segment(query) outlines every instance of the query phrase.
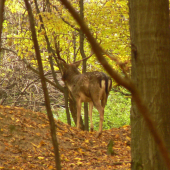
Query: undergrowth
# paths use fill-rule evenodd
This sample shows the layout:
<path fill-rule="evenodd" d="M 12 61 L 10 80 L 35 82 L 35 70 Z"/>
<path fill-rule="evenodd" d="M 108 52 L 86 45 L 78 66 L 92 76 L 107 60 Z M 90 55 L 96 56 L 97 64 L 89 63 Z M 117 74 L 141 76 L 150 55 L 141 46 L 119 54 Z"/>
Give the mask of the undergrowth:
<path fill-rule="evenodd" d="M 105 108 L 104 118 L 103 125 L 103 129 L 110 129 L 114 127 L 118 128 L 124 125 L 129 125 L 130 123 L 130 116 L 131 98 L 128 96 L 126 96 L 118 92 L 111 91 L 108 98 L 107 104 Z M 98 130 L 99 126 L 99 118 L 100 120 L 99 114 L 96 108 L 93 108 L 93 120 L 94 130 Z M 58 110 L 58 112 L 57 117 L 55 114 L 55 118 L 60 119 L 62 122 L 67 123 L 66 112 L 65 114 L 65 109 L 62 108 Z M 76 126 L 72 118 L 71 121 L 72 126 Z M 83 109 L 82 110 L 82 116 L 84 117 L 83 113 Z M 90 119 L 89 121 L 89 127 L 90 125 Z M 83 108 L 83 105 L 82 107 Z"/>

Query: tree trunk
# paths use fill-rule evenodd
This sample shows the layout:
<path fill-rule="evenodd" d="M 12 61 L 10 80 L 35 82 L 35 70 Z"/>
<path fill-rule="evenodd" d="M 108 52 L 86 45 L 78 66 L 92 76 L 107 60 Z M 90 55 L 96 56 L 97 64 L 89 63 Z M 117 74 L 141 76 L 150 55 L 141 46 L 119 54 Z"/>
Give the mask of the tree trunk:
<path fill-rule="evenodd" d="M 136 1 L 132 0 L 129 0 L 130 18 L 130 27 L 132 51 L 132 78 L 134 82 L 138 88 L 147 105 L 149 109 L 151 114 L 150 116 L 154 122 L 157 129 L 164 141 L 168 151 L 170 152 L 170 83 L 170 59 L 169 26 L 169 4 L 168 0 L 140 0 Z M 132 170 L 136 170 L 140 169 L 147 170 L 165 170 L 167 169 L 164 162 L 154 141 L 143 119 L 132 100 L 131 117 L 132 139 L 131 144 L 132 152 Z"/>
<path fill-rule="evenodd" d="M 68 100 L 69 96 L 68 98 L 69 95 L 67 94 L 69 93 L 67 87 L 65 87 L 64 92 L 65 108 L 66 110 L 67 122 L 71 127 L 71 120 L 69 111 Z"/>
<path fill-rule="evenodd" d="M 85 130 L 88 131 L 89 131 L 89 127 L 88 114 L 88 103 L 86 102 L 84 102 L 84 114 Z M 83 34 L 82 30 L 80 30 L 80 51 L 82 58 L 86 58 L 86 56 L 84 50 L 84 32 Z M 80 3 L 80 16 L 83 21 L 84 19 L 84 4 L 83 0 L 80 0 L 79 5 Z M 83 60 L 83 73 L 86 73 L 86 61 L 88 60 Z"/>
<path fill-rule="evenodd" d="M 1 40 L 1 36 L 3 25 L 4 17 L 3 12 L 4 14 L 4 8 L 5 0 L 1 0 L 0 5 L 0 17 L 1 15 L 0 20 L 0 53 L 1 51 L 1 43 L 2 45 Z"/>

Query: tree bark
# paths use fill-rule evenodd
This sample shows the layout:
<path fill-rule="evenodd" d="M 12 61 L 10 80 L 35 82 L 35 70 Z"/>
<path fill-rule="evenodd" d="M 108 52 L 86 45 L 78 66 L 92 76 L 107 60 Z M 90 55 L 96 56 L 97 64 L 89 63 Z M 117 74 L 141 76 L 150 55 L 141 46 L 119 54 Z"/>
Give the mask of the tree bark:
<path fill-rule="evenodd" d="M 66 110 L 67 122 L 71 127 L 71 121 L 69 109 L 68 102 L 68 92 L 69 94 L 67 87 L 65 87 L 64 92 L 65 108 Z"/>
<path fill-rule="evenodd" d="M 0 3 L 0 17 L 1 15 L 0 20 L 0 52 L 1 50 L 1 37 L 3 25 L 4 17 L 3 13 L 4 13 L 5 0 L 1 0 Z"/>
<path fill-rule="evenodd" d="M 130 20 L 130 28 L 132 47 L 132 78 L 135 84 L 139 90 L 149 109 L 150 113 L 152 113 L 151 117 L 155 124 L 158 132 L 163 139 L 167 148 L 168 152 L 170 152 L 170 113 L 169 115 L 170 107 L 170 87 L 169 89 L 170 81 L 170 59 L 169 26 L 169 4 L 168 0 L 161 1 L 159 0 L 140 0 L 136 1 L 132 0 L 129 0 Z M 131 116 L 132 140 L 131 144 L 132 152 L 132 170 L 136 170 L 140 169 L 147 170 L 166 170 L 167 168 L 161 156 L 153 138 L 150 133 L 143 118 L 140 114 L 133 100 L 132 101 Z"/>
<path fill-rule="evenodd" d="M 86 102 L 84 102 L 84 114 L 85 130 L 88 131 L 89 131 L 89 127 L 88 114 L 88 103 Z M 83 34 L 82 30 L 79 31 L 80 37 L 80 52 L 83 59 L 87 57 L 86 56 L 84 50 L 84 32 Z M 79 5 L 80 3 L 80 16 L 83 21 L 84 19 L 84 6 L 83 2 L 85 1 L 81 0 L 80 0 Z M 88 60 L 83 60 L 83 73 L 86 73 L 86 61 Z"/>

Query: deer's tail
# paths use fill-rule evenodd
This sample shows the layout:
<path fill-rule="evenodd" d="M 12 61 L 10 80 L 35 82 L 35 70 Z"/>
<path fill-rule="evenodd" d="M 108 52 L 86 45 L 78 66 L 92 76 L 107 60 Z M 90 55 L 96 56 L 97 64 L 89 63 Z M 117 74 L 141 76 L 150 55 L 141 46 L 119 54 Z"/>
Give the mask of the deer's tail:
<path fill-rule="evenodd" d="M 107 103 L 107 99 L 110 91 L 112 87 L 112 81 L 110 77 L 103 73 L 103 75 L 104 79 L 103 79 L 105 82 L 105 93 L 101 102 L 103 107 L 105 107 L 106 103 Z"/>

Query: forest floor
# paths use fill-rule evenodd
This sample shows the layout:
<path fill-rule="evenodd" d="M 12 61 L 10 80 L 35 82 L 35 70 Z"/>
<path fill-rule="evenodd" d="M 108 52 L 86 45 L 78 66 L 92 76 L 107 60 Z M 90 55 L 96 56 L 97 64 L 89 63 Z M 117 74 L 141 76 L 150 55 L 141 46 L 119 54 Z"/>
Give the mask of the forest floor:
<path fill-rule="evenodd" d="M 22 108 L 14 107 L 5 107 L 0 105 L 0 169 L 6 170 L 10 170 L 14 169 L 19 170 L 28 170 L 32 169 L 41 170 L 51 170 L 55 169 L 55 163 L 52 143 L 50 134 L 48 118 L 45 114 L 28 110 Z M 60 121 L 56 121 L 57 131 L 57 135 L 59 146 L 62 170 L 105 170 L 110 169 L 125 170 L 130 169 L 131 164 L 130 163 L 131 158 L 130 155 L 130 126 L 126 126 L 119 128 L 115 128 L 108 130 L 103 131 L 102 135 L 98 138 L 95 138 L 96 132 L 81 131 L 75 128 L 63 123 Z M 110 155 L 107 152 L 107 147 L 110 140 L 113 140 L 114 144 L 112 148 L 113 148 L 114 154 Z"/>

